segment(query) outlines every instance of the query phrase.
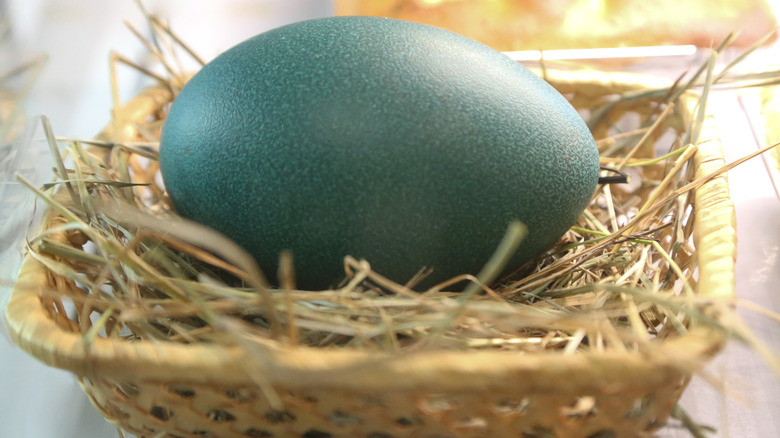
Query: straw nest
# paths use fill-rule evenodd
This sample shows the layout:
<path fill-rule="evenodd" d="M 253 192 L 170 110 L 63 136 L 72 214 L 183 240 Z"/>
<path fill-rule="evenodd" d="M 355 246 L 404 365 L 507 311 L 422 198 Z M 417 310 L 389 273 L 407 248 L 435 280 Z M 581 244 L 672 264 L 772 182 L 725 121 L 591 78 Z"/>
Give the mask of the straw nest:
<path fill-rule="evenodd" d="M 697 286 L 699 260 L 694 233 L 697 217 L 694 192 L 731 168 L 717 168 L 705 175 L 695 175 L 694 164 L 704 128 L 707 94 L 715 84 L 733 84 L 737 79 L 727 74 L 735 62 L 718 72 L 715 67 L 716 54 L 729 43 L 722 44 L 704 66 L 675 83 L 611 92 L 609 88 L 581 94 L 546 65 L 539 72 L 563 92 L 587 119 L 599 146 L 602 164 L 630 174 L 630 184 L 601 185 L 577 223 L 548 251 L 506 279 L 495 276 L 521 235 L 519 227 L 513 225 L 480 275 L 455 278 L 471 282 L 465 292 L 449 292 L 450 281 L 427 290 L 414 290 L 415 279 L 389 279 L 371 269 L 370 260 L 344 259 L 345 279 L 340 288 L 323 291 L 296 290 L 290 254 L 280 254 L 280 287 L 270 288 L 254 262 L 239 245 L 202 226 L 178 218 L 161 183 L 157 159 L 159 135 L 170 103 L 191 74 L 177 68 L 177 53 L 185 52 L 202 63 L 160 20 L 150 17 L 156 43 L 144 40 L 162 67 L 148 69 L 116 54 L 113 60 L 143 72 L 156 83 L 125 104 L 115 106 L 112 122 L 93 140 L 55 137 L 44 118 L 44 128 L 56 162 L 56 181 L 43 187 L 28 186 L 48 205 L 48 227 L 29 239 L 29 255 L 53 274 L 53 281 L 41 293 L 53 319 L 62 330 L 81 334 L 86 345 L 101 337 L 129 343 L 144 340 L 170 343 L 235 345 L 252 350 L 252 346 L 297 346 L 400 354 L 423 350 L 505 350 L 528 354 L 548 351 L 568 355 L 590 352 L 656 352 L 661 342 L 687 334 L 692 326 L 704 326 L 755 344 L 749 334 L 731 317 L 733 304 L 728 293 L 718 298 L 717 291 L 734 286 L 709 278 Z M 776 80 L 777 75 L 740 76 L 740 85 L 759 85 Z M 698 286 L 716 291 L 703 297 L 695 292 Z M 680 363 L 679 367 L 694 370 L 701 364 Z"/>
<path fill-rule="evenodd" d="M 692 192 L 727 169 L 694 181 L 691 161 L 697 150 L 710 84 L 728 81 L 727 70 L 714 74 L 714 57 L 682 84 L 596 99 L 586 110 L 600 150 L 602 164 L 630 174 L 632 183 L 617 186 L 602 184 L 578 222 L 551 249 L 507 278 L 494 280 L 510 250 L 521 238 L 521 226 L 514 224 L 479 276 L 463 275 L 424 291 L 412 290 L 417 279 L 388 279 L 370 268 L 370 261 L 344 257 L 345 279 L 341 288 L 325 291 L 296 291 L 290 254 L 280 254 L 281 287 L 271 289 L 247 252 L 215 232 L 177 217 L 162 185 L 157 159 L 159 137 L 168 106 L 191 74 L 177 71 L 163 47 L 144 41 L 161 62 L 167 75 L 158 74 L 115 54 L 114 60 L 135 67 L 159 82 L 123 106 L 117 105 L 112 123 L 93 140 L 55 138 L 46 120 L 43 125 L 57 164 L 55 182 L 33 190 L 61 217 L 58 223 L 29 241 L 33 256 L 66 280 L 48 298 L 72 303 L 71 326 L 86 334 L 133 339 L 158 339 L 177 342 L 233 342 L 231 331 L 239 328 L 256 339 L 321 347 L 347 347 L 389 350 L 437 346 L 450 348 L 559 349 L 569 353 L 585 349 L 638 349 L 654 339 L 680 335 L 692 321 L 717 324 L 712 300 L 699 301 L 694 294 L 696 265 Z M 616 126 L 613 111 L 623 103 L 655 96 L 653 103 L 634 115 L 634 127 Z M 680 101 L 694 87 L 705 89 L 701 99 L 693 103 Z M 448 286 L 463 279 L 472 282 L 464 293 L 448 293 Z M 680 113 L 690 111 L 694 117 L 689 126 L 680 126 Z M 64 144 L 72 164 L 66 166 L 57 143 Z M 162 22 L 152 17 L 153 22 L 164 35 L 173 36 Z"/>

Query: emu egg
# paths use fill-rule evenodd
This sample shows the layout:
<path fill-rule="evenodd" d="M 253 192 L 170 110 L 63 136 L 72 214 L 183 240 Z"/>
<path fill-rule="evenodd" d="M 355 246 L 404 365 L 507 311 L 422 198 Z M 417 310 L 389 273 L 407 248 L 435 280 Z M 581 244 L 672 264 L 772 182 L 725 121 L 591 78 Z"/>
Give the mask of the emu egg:
<path fill-rule="evenodd" d="M 163 179 L 178 214 L 214 228 L 246 248 L 274 282 L 280 251 L 292 250 L 298 288 L 313 289 L 333 287 L 344 278 L 344 256 L 366 259 L 375 271 L 403 284 L 424 267 L 433 269 L 424 286 L 464 273 L 476 274 L 493 253 L 511 221 L 522 220 L 529 232 L 507 269 L 516 267 L 547 249 L 577 220 L 596 189 L 599 167 L 598 152 L 592 136 L 576 110 L 550 85 L 501 53 L 465 37 L 428 25 L 376 17 L 332 17 L 295 23 L 260 34 L 224 52 L 199 71 L 180 92 L 169 111 L 161 139 L 160 162 Z"/>

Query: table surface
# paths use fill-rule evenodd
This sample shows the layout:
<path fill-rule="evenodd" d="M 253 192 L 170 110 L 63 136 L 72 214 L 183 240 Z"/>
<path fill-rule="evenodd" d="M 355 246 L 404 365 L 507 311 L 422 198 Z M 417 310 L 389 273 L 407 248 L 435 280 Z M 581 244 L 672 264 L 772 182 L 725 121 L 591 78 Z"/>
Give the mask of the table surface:
<path fill-rule="evenodd" d="M 0 66 L 10 58 L 25 59 L 35 54 L 48 53 L 48 63 L 26 103 L 27 114 L 46 114 L 58 135 L 89 137 L 98 131 L 107 119 L 111 101 L 107 56 L 113 49 L 135 59 L 146 52 L 122 25 L 124 19 L 142 27 L 144 21 L 133 2 L 13 0 L 6 2 L 13 26 L 14 46 L 0 42 Z M 7 338 L 0 336 L 0 437 L 104 438 L 117 436 L 117 432 L 92 407 L 71 374 L 42 365 L 11 345 Z M 733 342 L 705 369 L 709 379 L 695 377 L 680 404 L 696 421 L 719 429 L 715 436 L 752 438 L 780 436 L 780 421 L 775 415 L 780 409 L 780 381 L 753 351 Z M 736 209 L 738 229 L 737 294 L 740 299 L 751 301 L 775 312 L 780 312 L 778 257 L 780 253 L 780 201 L 768 174 L 766 162 L 758 157 L 729 172 L 730 189 Z M 206 58 L 256 33 L 292 21 L 331 14 L 329 3 L 321 0 L 269 1 L 233 0 L 213 3 L 203 0 L 144 1 L 147 8 L 171 20 L 176 31 Z M 755 90 L 719 92 L 712 96 L 711 105 L 728 162 L 755 150 L 762 143 L 758 96 Z M 32 206 L 11 183 L 10 174 L 0 175 L 0 220 L 0 299 L 7 297 L 10 279 L 14 278 L 21 258 L 20 231 L 19 217 Z M 750 328 L 774 351 L 780 352 L 780 325 L 742 307 L 738 311 Z M 16 163 L 37 178 L 47 173 L 33 170 L 46 169 L 44 149 L 27 150 Z M 122 96 L 131 96 L 141 84 L 127 71 L 120 72 Z M 656 66 L 654 73 L 676 75 L 688 65 Z M 668 426 L 659 437 L 689 437 L 689 432 Z M 762 51 L 765 60 L 779 50 L 774 47 Z M 9 202 L 17 202 L 21 207 L 8 208 Z M 0 171 L 9 171 L 0 159 Z"/>

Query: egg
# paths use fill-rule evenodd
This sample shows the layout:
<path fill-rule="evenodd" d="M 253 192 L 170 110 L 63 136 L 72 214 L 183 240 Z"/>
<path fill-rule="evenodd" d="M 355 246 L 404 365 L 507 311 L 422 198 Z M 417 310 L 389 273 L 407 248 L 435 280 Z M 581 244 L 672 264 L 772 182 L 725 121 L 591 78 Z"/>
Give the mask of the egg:
<path fill-rule="evenodd" d="M 329 17 L 290 24 L 258 35 L 231 48 L 203 67 L 183 88 L 170 108 L 162 133 L 159 158 L 164 184 L 179 215 L 216 229 L 247 249 L 274 282 L 280 251 L 289 250 L 293 253 L 298 288 L 322 289 L 336 286 L 344 277 L 344 256 L 367 260 L 374 271 L 403 284 L 425 267 L 433 271 L 419 287 L 426 287 L 461 274 L 476 274 L 495 250 L 510 222 L 520 220 L 529 231 L 507 268 L 512 269 L 545 251 L 571 227 L 588 203 L 598 183 L 599 157 L 594 139 L 576 110 L 553 87 L 503 54 L 463 36 L 428 25 L 377 17 Z"/>

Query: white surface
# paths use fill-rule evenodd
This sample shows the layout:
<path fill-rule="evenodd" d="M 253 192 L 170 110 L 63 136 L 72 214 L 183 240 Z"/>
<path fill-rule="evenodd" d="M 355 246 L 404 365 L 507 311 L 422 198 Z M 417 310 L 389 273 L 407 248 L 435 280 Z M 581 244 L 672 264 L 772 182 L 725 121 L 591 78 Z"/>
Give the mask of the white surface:
<path fill-rule="evenodd" d="M 48 114 L 58 135 L 90 137 L 106 122 L 111 102 L 108 75 L 108 52 L 116 50 L 136 60 L 145 52 L 121 23 L 126 19 L 142 29 L 143 21 L 132 1 L 99 1 L 95 0 L 39 1 L 16 0 L 10 2 L 17 53 L 26 54 L 49 53 L 50 61 L 34 93 L 27 102 L 28 114 Z M 90 405 L 72 375 L 42 365 L 10 345 L 5 339 L 0 339 L 0 438 L 97 438 L 116 436 L 116 432 Z M 774 416 L 780 408 L 780 382 L 751 351 L 733 344 L 709 367 L 709 371 L 724 382 L 724 391 L 716 390 L 701 380 L 695 380 L 683 398 L 683 405 L 698 422 L 718 427 L 720 436 L 755 438 L 780 436 L 780 425 Z M 780 275 L 777 265 L 780 242 L 780 205 L 769 181 L 763 161 L 756 159 L 730 172 L 732 194 L 737 210 L 739 241 L 739 256 L 737 264 L 737 293 L 740 298 L 748 299 L 778 312 L 780 304 L 776 289 Z M 294 1 L 213 1 L 144 1 L 148 8 L 171 20 L 174 28 L 187 42 L 207 58 L 249 36 L 290 21 L 329 14 L 329 4 L 324 0 Z M 755 149 L 756 145 L 749 133 L 746 118 L 733 94 L 719 94 L 713 101 L 728 159 L 732 160 Z M 750 312 L 741 311 L 758 336 L 780 352 L 780 327 Z M 20 247 L 5 254 L 5 262 L 0 267 L 0 279 L 14 278 Z M 123 96 L 130 96 L 141 84 L 129 73 L 122 71 Z M 659 435 L 673 437 L 690 436 L 685 432 L 668 428 Z M 9 175 L 0 175 L 1 182 Z"/>

